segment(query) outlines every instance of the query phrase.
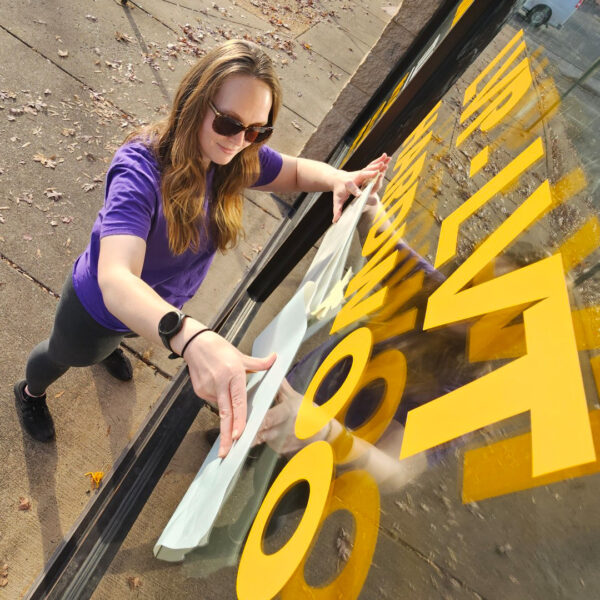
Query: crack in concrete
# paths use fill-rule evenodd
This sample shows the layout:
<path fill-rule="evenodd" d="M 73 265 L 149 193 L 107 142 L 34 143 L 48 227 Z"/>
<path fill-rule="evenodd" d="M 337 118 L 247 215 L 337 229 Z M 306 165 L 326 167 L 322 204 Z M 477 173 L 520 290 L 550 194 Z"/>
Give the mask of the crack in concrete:
<path fill-rule="evenodd" d="M 125 342 L 121 342 L 120 346 L 124 348 L 147 366 L 163 377 L 168 380 L 172 380 L 172 375 L 165 371 L 159 366 L 143 356 L 143 354 L 136 350 L 131 346 Z"/>
<path fill-rule="evenodd" d="M 0 30 L 2 30 L 13 37 L 34 52 L 76 81 L 86 89 L 96 96 L 100 97 L 118 111 L 126 118 L 133 120 L 139 119 L 135 115 L 121 108 L 111 100 L 103 96 L 100 92 L 96 92 L 93 88 L 78 77 L 66 69 L 46 55 L 0 23 Z"/>
<path fill-rule="evenodd" d="M 60 295 L 55 292 L 36 278 L 28 273 L 28 272 L 1 252 L 0 253 L 0 260 L 8 266 L 35 284 L 44 291 L 53 297 L 59 300 Z"/>
<path fill-rule="evenodd" d="M 442 575 L 447 578 L 452 582 L 456 582 L 465 590 L 475 595 L 478 600 L 486 600 L 488 599 L 475 590 L 463 581 L 444 568 L 439 565 L 434 561 L 422 552 L 401 538 L 399 536 L 396 531 L 392 531 L 380 525 L 379 527 L 380 531 L 393 541 L 399 543 L 418 557 L 424 561 L 434 570 L 440 575 Z"/>

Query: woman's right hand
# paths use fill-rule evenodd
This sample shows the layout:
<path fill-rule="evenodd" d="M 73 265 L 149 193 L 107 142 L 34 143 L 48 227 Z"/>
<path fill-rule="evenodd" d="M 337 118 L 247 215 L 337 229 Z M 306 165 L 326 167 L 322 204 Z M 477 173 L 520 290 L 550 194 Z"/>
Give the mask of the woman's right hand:
<path fill-rule="evenodd" d="M 214 405 L 218 408 L 220 423 L 220 438 L 219 457 L 225 457 L 231 448 L 233 441 L 240 437 L 246 425 L 247 407 L 246 382 L 246 373 L 270 369 L 276 359 L 275 352 L 265 358 L 256 358 L 244 354 L 222 337 L 214 332 L 206 331 L 197 336 L 187 347 L 183 356 L 187 364 L 194 391 L 198 396 Z"/>

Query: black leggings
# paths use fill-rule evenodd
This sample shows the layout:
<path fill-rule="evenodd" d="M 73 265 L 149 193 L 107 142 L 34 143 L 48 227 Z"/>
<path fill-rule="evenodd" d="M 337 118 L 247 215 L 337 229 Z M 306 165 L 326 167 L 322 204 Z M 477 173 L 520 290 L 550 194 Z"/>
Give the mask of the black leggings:
<path fill-rule="evenodd" d="M 66 372 L 71 366 L 80 367 L 95 364 L 103 360 L 117 348 L 125 334 L 105 328 L 92 318 L 81 303 L 75 292 L 71 273 L 65 282 L 57 309 L 54 325 L 49 338 L 36 346 L 29 356 L 26 368 L 26 378 L 29 392 L 34 395 L 42 395 L 50 385 Z"/>

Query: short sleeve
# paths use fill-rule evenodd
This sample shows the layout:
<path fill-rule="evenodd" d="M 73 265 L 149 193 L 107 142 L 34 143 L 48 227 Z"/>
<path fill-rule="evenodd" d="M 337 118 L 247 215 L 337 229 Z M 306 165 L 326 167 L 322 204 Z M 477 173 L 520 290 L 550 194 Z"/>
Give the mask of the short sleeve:
<path fill-rule="evenodd" d="M 101 215 L 100 237 L 105 237 L 109 235 L 128 234 L 147 239 L 158 202 L 156 178 L 156 168 L 149 150 L 137 143 L 121 147 L 115 155 L 107 174 L 105 202 Z"/>
<path fill-rule="evenodd" d="M 267 146 L 264 145 L 259 148 L 259 158 L 261 171 L 258 180 L 254 183 L 252 187 L 258 187 L 269 184 L 278 176 L 283 164 L 283 158 L 280 153 Z"/>

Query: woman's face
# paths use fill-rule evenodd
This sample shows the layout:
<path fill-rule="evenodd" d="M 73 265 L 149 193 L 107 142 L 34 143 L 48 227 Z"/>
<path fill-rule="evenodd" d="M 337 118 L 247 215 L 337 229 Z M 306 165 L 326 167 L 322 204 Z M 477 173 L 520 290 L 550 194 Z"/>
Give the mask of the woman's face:
<path fill-rule="evenodd" d="M 272 95 L 270 87 L 263 81 L 247 75 L 232 75 L 226 79 L 217 93 L 212 99 L 215 108 L 221 113 L 232 117 L 246 126 L 267 124 L 272 102 Z M 202 122 L 200 133 L 200 148 L 203 160 L 222 165 L 229 163 L 235 155 L 251 144 L 244 139 L 244 130 L 233 136 L 224 136 L 217 133 L 212 129 L 212 124 L 215 117 L 214 111 L 209 108 Z"/>

